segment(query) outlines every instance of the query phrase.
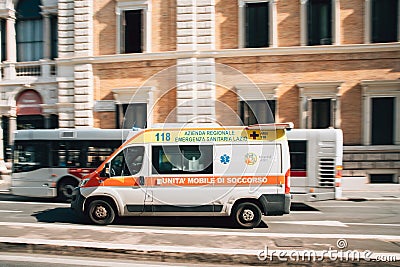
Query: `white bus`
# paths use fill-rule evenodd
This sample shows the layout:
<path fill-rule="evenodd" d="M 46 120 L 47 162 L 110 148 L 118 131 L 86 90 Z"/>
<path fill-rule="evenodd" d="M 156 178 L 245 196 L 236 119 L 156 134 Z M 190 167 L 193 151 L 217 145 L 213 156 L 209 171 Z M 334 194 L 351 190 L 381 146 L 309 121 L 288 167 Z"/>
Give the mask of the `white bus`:
<path fill-rule="evenodd" d="M 339 198 L 341 197 L 341 183 L 343 150 L 343 135 L 341 129 L 294 129 L 287 132 L 289 143 L 291 162 L 291 193 L 293 198 L 292 202 L 303 202 L 325 200 Z"/>
<path fill-rule="evenodd" d="M 11 194 L 32 197 L 56 197 L 62 201 L 67 201 L 71 198 L 73 189 L 78 185 L 82 177 L 92 172 L 115 150 L 125 141 L 128 135 L 131 130 L 111 129 L 101 129 L 91 128 L 87 129 L 73 129 L 19 130 L 15 132 L 14 146 L 13 151 L 13 163 L 11 185 Z"/>

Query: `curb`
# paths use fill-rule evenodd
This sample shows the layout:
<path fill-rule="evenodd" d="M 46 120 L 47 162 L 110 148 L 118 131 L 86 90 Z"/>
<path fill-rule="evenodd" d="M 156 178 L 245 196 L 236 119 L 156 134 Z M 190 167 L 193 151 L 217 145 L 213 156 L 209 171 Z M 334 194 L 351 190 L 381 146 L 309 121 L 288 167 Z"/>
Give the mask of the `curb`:
<path fill-rule="evenodd" d="M 0 240 L 0 250 L 4 252 L 56 255 L 68 256 L 108 258 L 123 258 L 125 260 L 184 263 L 195 263 L 222 264 L 235 265 L 239 264 L 254 265 L 266 265 L 256 257 L 256 251 L 236 250 L 230 249 L 230 250 L 207 248 L 203 248 L 156 246 L 139 245 L 133 246 L 129 244 L 112 244 L 108 243 L 67 241 L 57 244 L 57 241 L 47 240 L 43 240 L 43 242 L 35 242 L 15 240 L 11 237 L 7 240 Z"/>
<path fill-rule="evenodd" d="M 203 264 L 240 265 L 263 266 L 324 266 L 376 266 L 378 260 L 361 258 L 352 260 L 346 259 L 334 259 L 324 256 L 318 259 L 314 258 L 296 259 L 289 259 L 283 260 L 276 257 L 272 259 L 267 258 L 263 259 L 259 259 L 257 255 L 262 255 L 261 251 L 238 249 L 198 248 L 165 246 L 153 246 L 139 245 L 133 246 L 129 244 L 118 244 L 87 242 L 66 241 L 57 245 L 57 241 L 47 240 L 40 242 L 19 241 L 9 238 L 9 240 L 0 240 L 0 250 L 9 253 L 27 253 L 35 255 L 51 255 L 81 257 L 95 257 L 99 259 L 118 259 L 139 261 L 152 262 L 159 262 L 187 264 Z M 391 262 L 384 262 L 386 266 L 398 266 L 398 262 L 400 255 L 396 255 L 396 260 Z M 386 255 L 386 252 L 381 255 Z"/>

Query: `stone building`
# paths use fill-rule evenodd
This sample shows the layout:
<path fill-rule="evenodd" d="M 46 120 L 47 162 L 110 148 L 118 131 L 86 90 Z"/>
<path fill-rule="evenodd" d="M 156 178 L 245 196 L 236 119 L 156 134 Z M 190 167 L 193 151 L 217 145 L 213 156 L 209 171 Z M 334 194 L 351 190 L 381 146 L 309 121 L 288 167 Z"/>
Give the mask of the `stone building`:
<path fill-rule="evenodd" d="M 1 60 L 0 103 L 5 150 L 12 142 L 12 133 L 15 129 L 92 127 L 107 128 L 150 127 L 157 122 L 216 121 L 226 125 L 276 121 L 294 121 L 296 128 L 342 128 L 344 135 L 344 176 L 365 176 L 372 182 L 399 182 L 400 165 L 400 6 L 397 0 L 143 0 L 0 0 L 1 36 Z"/>

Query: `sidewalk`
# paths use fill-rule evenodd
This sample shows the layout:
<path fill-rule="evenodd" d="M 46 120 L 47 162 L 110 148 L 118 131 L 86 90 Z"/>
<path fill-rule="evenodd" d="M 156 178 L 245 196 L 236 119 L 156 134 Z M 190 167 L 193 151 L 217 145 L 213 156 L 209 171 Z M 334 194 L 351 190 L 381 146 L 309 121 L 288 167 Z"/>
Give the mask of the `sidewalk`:
<path fill-rule="evenodd" d="M 366 200 L 370 201 L 377 200 L 400 200 L 400 184 L 369 184 L 366 177 L 343 177 L 342 180 L 342 198 L 338 200 L 342 200 L 361 201 Z"/>
<path fill-rule="evenodd" d="M 0 250 L 9 252 L 80 256 L 106 258 L 122 258 L 126 260 L 132 259 L 140 261 L 149 261 L 235 265 L 239 264 L 264 265 L 277 264 L 285 266 L 293 266 L 295 261 L 290 260 L 286 262 L 277 257 L 285 253 L 295 253 L 309 257 L 311 250 L 321 262 L 325 257 L 324 266 L 354 266 L 348 261 L 330 260 L 325 253 L 329 251 L 334 253 L 340 251 L 355 251 L 360 252 L 360 260 L 363 266 L 376 266 L 375 262 L 364 261 L 363 258 L 381 255 L 393 255 L 400 259 L 399 247 L 394 243 L 400 242 L 400 236 L 380 236 L 358 235 L 344 239 L 350 246 L 339 249 L 337 243 L 342 234 L 307 234 L 294 234 L 290 236 L 280 233 L 270 233 L 268 229 L 246 230 L 239 229 L 228 231 L 223 228 L 199 228 L 191 230 L 182 230 L 171 227 L 167 229 L 128 227 L 122 225 L 104 226 L 96 226 L 79 224 L 19 223 L 11 224 L 1 223 L 2 233 L 0 237 Z M 365 242 L 369 242 L 373 255 L 366 254 Z M 302 258 L 298 263 L 313 263 L 313 261 Z M 266 254 L 273 257 L 273 261 L 269 258 L 264 258 Z M 386 266 L 391 266 L 389 262 Z"/>
<path fill-rule="evenodd" d="M 9 190 L 11 183 L 11 176 L 9 175 L 1 175 L 0 178 L 0 194 L 1 192 L 5 193 L 9 192 Z"/>

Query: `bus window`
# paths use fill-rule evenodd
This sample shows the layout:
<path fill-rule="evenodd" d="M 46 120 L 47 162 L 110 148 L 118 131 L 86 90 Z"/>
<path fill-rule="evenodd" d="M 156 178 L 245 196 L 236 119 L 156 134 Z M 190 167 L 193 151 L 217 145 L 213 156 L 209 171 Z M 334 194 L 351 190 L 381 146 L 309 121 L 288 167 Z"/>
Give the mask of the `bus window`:
<path fill-rule="evenodd" d="M 289 142 L 290 158 L 291 170 L 300 171 L 306 171 L 307 169 L 307 141 L 288 140 L 288 144 Z"/>
<path fill-rule="evenodd" d="M 82 142 L 72 141 L 54 143 L 52 152 L 53 158 L 53 167 L 80 167 L 85 166 L 86 162 L 83 162 L 83 157 L 84 151 L 80 152 L 83 150 L 83 146 Z"/>
<path fill-rule="evenodd" d="M 87 157 L 86 161 L 87 163 L 87 167 L 93 168 L 97 168 L 103 161 L 107 159 L 108 156 L 113 153 L 115 149 L 119 147 L 120 143 L 117 142 L 119 141 L 113 142 L 109 141 L 109 142 L 94 141 L 90 141 L 88 146 L 87 149 Z"/>
<path fill-rule="evenodd" d="M 36 143 L 28 142 L 30 143 L 20 142 L 16 142 L 14 148 L 14 155 L 13 172 L 17 173 L 22 172 L 32 171 L 44 167 L 48 167 L 48 154 L 46 153 L 49 149 L 46 149 L 47 145 L 46 143 Z"/>

